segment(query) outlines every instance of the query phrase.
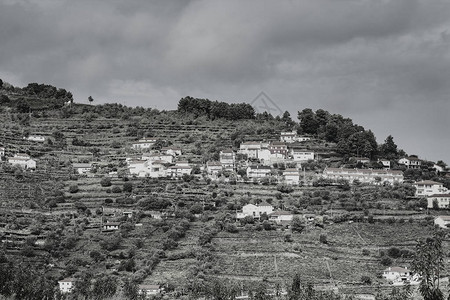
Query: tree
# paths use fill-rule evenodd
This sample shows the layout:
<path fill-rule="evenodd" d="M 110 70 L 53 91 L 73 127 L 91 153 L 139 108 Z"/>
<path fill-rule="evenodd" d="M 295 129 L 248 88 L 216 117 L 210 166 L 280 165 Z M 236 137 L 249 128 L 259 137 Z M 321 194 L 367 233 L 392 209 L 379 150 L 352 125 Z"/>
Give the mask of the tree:
<path fill-rule="evenodd" d="M 135 282 L 128 278 L 124 280 L 124 282 L 123 293 L 126 298 L 130 300 L 136 300 L 138 299 L 139 291 L 138 286 Z"/>
<path fill-rule="evenodd" d="M 99 300 L 104 299 L 110 299 L 116 293 L 117 287 L 117 280 L 116 278 L 109 275 L 108 275 L 96 278 L 95 282 L 94 282 L 92 290 L 92 294 L 94 298 Z"/>
<path fill-rule="evenodd" d="M 422 280 L 420 284 L 419 290 L 424 299 L 425 300 L 442 300 L 444 299 L 442 291 L 439 288 L 439 280 L 441 272 L 444 270 L 444 254 L 442 246 L 442 242 L 443 236 L 442 232 L 436 231 L 433 236 L 421 241 L 417 243 L 413 259 L 412 266 L 413 271 L 422 277 Z"/>
<path fill-rule="evenodd" d="M 22 113 L 29 113 L 31 111 L 31 107 L 30 106 L 25 100 L 22 99 L 17 102 L 16 107 L 17 112 Z"/>
<path fill-rule="evenodd" d="M 94 100 L 91 95 L 90 97 L 89 95 L 88 100 L 91 105 Z"/>
<path fill-rule="evenodd" d="M 107 187 L 111 186 L 111 179 L 108 177 L 103 177 L 100 182 L 101 186 L 103 187 Z"/>
<path fill-rule="evenodd" d="M 78 185 L 74 184 L 75 185 L 71 185 L 69 188 L 69 192 L 72 193 L 77 193 L 79 190 Z"/>
<path fill-rule="evenodd" d="M 398 157 L 398 151 L 397 146 L 394 141 L 392 136 L 390 134 L 386 139 L 384 143 L 384 144 L 381 145 L 380 150 L 380 155 L 388 159 L 394 159 Z"/>
<path fill-rule="evenodd" d="M 294 216 L 291 223 L 291 229 L 293 233 L 295 231 L 300 233 L 304 230 L 305 226 L 304 222 L 297 216 Z"/>
<path fill-rule="evenodd" d="M 317 131 L 319 126 L 319 122 L 317 121 L 315 113 L 309 108 L 305 108 L 307 109 L 304 109 L 300 112 L 298 112 L 298 118 L 300 121 L 300 125 L 304 133 L 315 134 L 317 134 Z"/>
<path fill-rule="evenodd" d="M 131 193 L 133 188 L 133 184 L 130 182 L 125 182 L 123 185 L 123 191 L 129 193 Z"/>

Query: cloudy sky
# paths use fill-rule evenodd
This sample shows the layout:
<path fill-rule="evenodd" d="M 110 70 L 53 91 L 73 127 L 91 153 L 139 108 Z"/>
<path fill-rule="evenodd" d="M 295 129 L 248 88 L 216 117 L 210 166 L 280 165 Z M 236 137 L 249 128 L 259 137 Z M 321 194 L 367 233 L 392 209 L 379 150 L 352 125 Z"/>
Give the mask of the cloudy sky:
<path fill-rule="evenodd" d="M 303 108 L 324 109 L 353 119 L 356 123 L 374 131 L 379 144 L 391 133 L 398 145 L 409 153 L 431 160 L 443 160 L 450 164 L 450 137 L 447 131 L 450 127 L 450 0 L 290 0 L 284 1 L 244 0 L 153 1 L 143 0 L 0 0 L 0 78 L 16 86 L 24 86 L 30 82 L 46 83 L 71 90 L 77 102 L 87 103 L 87 96 L 92 95 L 96 103 L 119 102 L 127 105 L 175 109 L 179 99 L 186 95 L 230 102 L 252 102 L 261 91 L 265 92 L 281 111 L 289 110 L 294 117 Z"/>

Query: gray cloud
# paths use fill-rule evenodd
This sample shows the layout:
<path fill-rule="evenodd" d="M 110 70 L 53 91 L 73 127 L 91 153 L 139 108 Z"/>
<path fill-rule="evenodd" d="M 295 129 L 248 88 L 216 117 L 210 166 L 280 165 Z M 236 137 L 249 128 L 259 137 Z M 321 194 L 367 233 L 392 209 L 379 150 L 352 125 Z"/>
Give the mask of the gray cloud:
<path fill-rule="evenodd" d="M 162 109 L 174 109 L 180 97 L 187 95 L 227 101 L 251 101 L 262 90 L 268 93 L 282 110 L 290 110 L 293 115 L 303 107 L 322 108 L 354 118 L 359 124 L 374 130 L 380 143 L 391 132 L 402 147 L 430 159 L 443 159 L 450 163 L 450 157 L 446 150 L 450 141 L 443 139 L 450 124 L 448 117 L 450 88 L 450 2 L 443 0 L 371 0 L 225 1 L 121 1 L 5 0 L 0 2 L 0 78 L 17 85 L 24 85 L 30 82 L 43 82 L 70 89 L 79 101 L 84 101 L 92 94 L 97 103 L 115 101 L 131 105 L 155 106 Z M 429 148 L 418 140 L 438 145 Z"/>

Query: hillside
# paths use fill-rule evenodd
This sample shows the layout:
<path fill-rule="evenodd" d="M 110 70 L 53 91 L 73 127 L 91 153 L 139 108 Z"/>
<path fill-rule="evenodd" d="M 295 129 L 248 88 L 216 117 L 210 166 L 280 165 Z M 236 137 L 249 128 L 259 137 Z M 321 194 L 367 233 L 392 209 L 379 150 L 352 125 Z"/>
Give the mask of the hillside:
<path fill-rule="evenodd" d="M 166 299 L 211 296 L 218 282 L 240 293 L 280 290 L 286 291 L 297 274 L 317 291 L 337 291 L 339 295 L 390 293 L 393 287 L 380 275 L 388 266 L 410 266 L 418 240 L 425 239 L 437 231 L 433 223 L 434 215 L 448 215 L 447 210 L 426 209 L 426 198 L 415 197 L 413 181 L 433 180 L 450 189 L 450 180 L 445 169 L 439 172 L 433 162 L 422 161 L 420 168 L 410 169 L 399 163 L 399 159 L 407 156 L 406 151 L 397 148 L 391 136 L 379 144 L 372 132 L 344 117 L 321 110 L 299 109 L 298 123 L 286 113 L 281 117 L 255 113 L 248 104 L 231 105 L 205 99 L 183 98 L 177 111 L 163 111 L 141 107 L 131 108 L 120 104 L 88 105 L 73 103 L 71 93 L 51 86 L 32 84 L 22 89 L 3 84 L 0 88 L 0 145 L 5 151 L 0 164 L 0 235 L 2 242 L 0 263 L 8 273 L 0 278 L 0 295 L 25 299 L 31 295 L 56 293 L 59 279 L 76 278 L 78 283 L 75 294 L 100 298 L 135 299 L 139 284 L 161 285 L 166 291 L 158 296 Z M 216 177 L 208 176 L 207 162 L 220 161 L 223 149 L 238 152 L 242 143 L 253 141 L 267 143 L 280 140 L 280 133 L 293 131 L 309 139 L 289 144 L 289 149 L 306 149 L 317 154 L 313 159 L 301 163 L 299 183 L 291 185 L 283 181 L 284 170 L 292 168 L 291 162 L 270 164 L 270 173 L 262 179 L 248 179 L 247 166 L 261 163 L 237 152 L 234 169 L 220 171 Z M 193 171 L 182 176 L 142 177 L 130 174 L 130 160 L 140 160 L 146 152 L 159 154 L 167 147 L 180 148 L 181 152 L 170 165 L 186 161 Z M 403 173 L 404 182 L 392 184 L 372 184 L 356 181 L 339 183 L 323 180 L 320 176 L 326 168 L 381 169 L 379 159 L 390 161 L 391 169 Z M 271 221 L 267 215 L 237 220 L 235 214 L 248 204 L 270 204 L 275 211 L 288 211 L 302 222 L 295 225 Z M 24 169 L 10 163 L 8 159 L 22 152 L 36 160 L 36 170 Z M 142 138 L 154 139 L 152 147 L 144 151 L 133 146 Z M 89 163 L 93 168 L 80 175 L 74 165 Z M 101 230 L 108 223 L 119 224 L 116 230 Z M 449 240 L 444 237 L 443 252 L 449 254 Z M 44 141 L 32 140 L 33 136 L 43 137 Z M 26 281 L 33 283 L 20 290 Z M 440 275 L 448 275 L 448 266 Z M 364 155 L 370 162 L 360 162 Z"/>

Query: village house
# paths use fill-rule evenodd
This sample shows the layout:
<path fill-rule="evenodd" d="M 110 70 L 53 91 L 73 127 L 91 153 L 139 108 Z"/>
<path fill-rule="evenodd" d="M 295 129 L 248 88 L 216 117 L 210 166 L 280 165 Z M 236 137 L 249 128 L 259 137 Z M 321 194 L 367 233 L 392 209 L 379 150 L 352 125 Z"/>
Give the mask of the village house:
<path fill-rule="evenodd" d="M 167 166 L 167 161 L 163 160 L 155 160 L 153 161 L 148 161 L 147 163 L 149 167 L 149 169 L 148 176 L 154 178 L 159 178 L 166 177 L 167 175 L 167 169 L 166 164 Z"/>
<path fill-rule="evenodd" d="M 179 178 L 183 176 L 184 175 L 190 175 L 192 171 L 192 167 L 190 166 L 188 162 L 182 161 L 178 162 L 177 162 L 175 166 L 173 166 L 169 167 L 167 171 L 167 175 L 173 178 Z"/>
<path fill-rule="evenodd" d="M 32 159 L 31 158 L 29 155 L 21 153 L 17 153 L 19 154 L 15 154 L 14 157 L 12 157 L 8 158 L 8 162 L 13 165 L 18 165 L 24 169 L 36 169 L 36 161 Z"/>
<path fill-rule="evenodd" d="M 280 141 L 283 142 L 288 143 L 292 143 L 297 141 L 297 132 L 295 131 L 291 131 L 293 132 L 281 132 L 280 137 Z"/>
<path fill-rule="evenodd" d="M 132 144 L 132 148 L 136 149 L 137 150 L 146 149 L 150 149 L 156 143 L 157 139 L 153 138 L 143 138 L 145 139 L 140 139 L 140 140 Z"/>
<path fill-rule="evenodd" d="M 251 216 L 255 218 L 259 219 L 261 215 L 265 213 L 269 216 L 273 211 L 273 206 L 265 202 L 256 205 L 252 204 L 248 204 L 244 206 L 243 205 L 242 212 L 237 212 L 236 218 L 239 219 L 245 218 L 247 216 Z"/>
<path fill-rule="evenodd" d="M 107 222 L 102 224 L 102 231 L 114 231 L 119 230 L 119 228 L 121 224 L 118 222 Z"/>
<path fill-rule="evenodd" d="M 229 171 L 233 171 L 235 167 L 235 154 L 233 150 L 231 149 L 226 149 L 221 151 L 220 152 L 219 156 L 220 158 L 220 162 L 222 165 L 223 169 Z"/>
<path fill-rule="evenodd" d="M 132 175 L 136 175 L 139 177 L 146 177 L 147 174 L 149 174 L 149 164 L 147 160 L 137 159 L 130 159 L 132 160 L 128 160 L 128 169 L 130 174 Z"/>
<path fill-rule="evenodd" d="M 222 165 L 220 162 L 212 161 L 208 161 L 206 165 L 207 165 L 206 168 L 208 175 L 217 176 L 219 172 L 223 171 L 222 170 Z"/>
<path fill-rule="evenodd" d="M 370 161 L 370 159 L 366 157 L 353 157 L 349 159 L 352 160 L 356 162 L 357 163 L 363 163 L 361 164 L 369 163 Z"/>
<path fill-rule="evenodd" d="M 383 271 L 382 277 L 386 279 L 387 280 L 395 282 L 398 281 L 403 281 L 412 280 L 412 273 L 407 267 L 401 268 L 403 267 L 389 267 Z"/>
<path fill-rule="evenodd" d="M 444 187 L 442 183 L 429 180 L 424 180 L 426 181 L 422 181 L 414 183 L 413 185 L 416 189 L 415 196 L 418 197 L 425 197 L 437 194 L 443 194 L 448 193 L 448 189 Z"/>
<path fill-rule="evenodd" d="M 382 164 L 384 169 L 389 170 L 391 166 L 391 164 L 390 160 L 386 159 L 379 159 L 378 162 Z"/>
<path fill-rule="evenodd" d="M 75 284 L 76 279 L 74 278 L 65 278 L 65 279 L 58 281 L 59 287 L 59 289 L 62 294 L 69 293 L 71 292 Z"/>
<path fill-rule="evenodd" d="M 142 155 L 142 159 L 144 160 L 155 161 L 165 161 L 165 163 L 173 163 L 174 159 L 174 157 L 173 156 L 168 154 L 150 153 L 146 153 Z"/>
<path fill-rule="evenodd" d="M 446 226 L 450 224 L 450 216 L 439 216 L 434 219 L 434 224 L 442 228 L 446 229 L 450 228 Z"/>
<path fill-rule="evenodd" d="M 293 217 L 293 215 L 291 212 L 287 211 L 276 211 L 269 214 L 269 220 L 276 222 L 278 224 L 292 221 Z"/>
<path fill-rule="evenodd" d="M 90 163 L 73 163 L 72 166 L 75 172 L 81 175 L 84 174 L 86 174 L 90 172 L 92 168 L 92 164 Z"/>
<path fill-rule="evenodd" d="M 250 179 L 258 178 L 262 178 L 267 176 L 270 175 L 271 171 L 271 167 L 267 166 L 262 166 L 258 165 L 256 166 L 251 166 L 247 167 L 247 177 Z"/>
<path fill-rule="evenodd" d="M 141 284 L 139 285 L 138 286 L 138 294 L 148 296 L 155 295 L 159 294 L 162 290 L 162 288 L 158 285 Z"/>
<path fill-rule="evenodd" d="M 286 158 L 288 153 L 288 149 L 286 144 L 282 142 L 271 142 L 273 143 L 269 144 L 268 149 L 269 150 L 272 157 L 281 157 Z"/>
<path fill-rule="evenodd" d="M 411 155 L 411 156 L 403 158 L 402 158 L 397 162 L 400 164 L 404 165 L 408 168 L 417 169 L 421 167 L 421 165 L 422 161 L 416 156 L 415 155 Z"/>
<path fill-rule="evenodd" d="M 402 171 L 387 170 L 375 169 L 357 169 L 335 168 L 325 168 L 322 175 L 323 178 L 334 180 L 348 180 L 351 184 L 355 179 L 362 183 L 379 184 L 386 182 L 388 182 L 392 184 L 396 182 L 401 183 L 404 179 Z"/>
<path fill-rule="evenodd" d="M 313 160 L 315 159 L 315 155 L 313 151 L 309 150 L 305 150 L 297 149 L 293 148 L 292 150 L 291 148 L 291 155 L 294 161 L 297 162 L 302 162 L 306 161 Z"/>
<path fill-rule="evenodd" d="M 36 135 L 30 135 L 27 137 L 25 137 L 23 138 L 29 141 L 38 142 L 45 142 L 45 138 L 44 136 Z"/>
<path fill-rule="evenodd" d="M 296 185 L 298 185 L 300 182 L 300 173 L 299 169 L 293 168 L 289 168 L 291 169 L 286 169 L 283 173 L 284 179 L 287 184 Z"/>
<path fill-rule="evenodd" d="M 450 194 L 435 194 L 428 197 L 427 198 L 427 207 L 430 208 L 434 208 L 434 203 L 437 203 L 438 208 L 443 209 L 448 209 L 450 204 Z"/>
<path fill-rule="evenodd" d="M 182 149 L 178 147 L 174 147 L 172 146 L 170 147 L 162 147 L 161 149 L 161 153 L 166 155 L 170 155 L 176 157 L 174 156 L 178 156 L 182 155 Z"/>

